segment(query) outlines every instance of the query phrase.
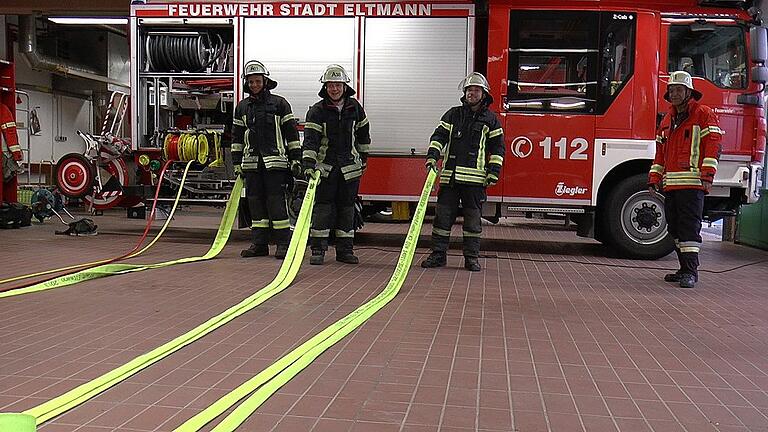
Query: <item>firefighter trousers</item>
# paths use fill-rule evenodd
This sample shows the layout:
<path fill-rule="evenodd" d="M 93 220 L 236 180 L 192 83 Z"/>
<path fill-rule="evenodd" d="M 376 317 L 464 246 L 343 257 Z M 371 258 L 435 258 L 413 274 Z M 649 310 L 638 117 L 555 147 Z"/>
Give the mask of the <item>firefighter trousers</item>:
<path fill-rule="evenodd" d="M 699 253 L 702 242 L 700 233 L 703 215 L 704 191 L 696 189 L 683 189 L 664 192 L 665 198 L 664 208 L 669 232 L 675 242 L 676 250 L 680 265 L 680 273 L 692 274 L 698 279 Z"/>
<path fill-rule="evenodd" d="M 317 187 L 310 234 L 312 250 L 327 250 L 331 229 L 334 229 L 335 241 L 337 254 L 352 253 L 355 232 L 354 227 L 354 205 L 358 192 L 360 182 L 359 178 L 349 181 L 345 180 L 339 167 L 334 166 L 327 177 L 322 179 Z"/>
<path fill-rule="evenodd" d="M 463 210 L 463 255 L 468 258 L 478 258 L 482 231 L 481 218 L 481 211 L 482 205 L 486 198 L 485 188 L 481 186 L 465 185 L 441 185 L 438 194 L 436 213 L 433 225 L 432 236 L 432 251 L 446 253 L 449 245 L 451 229 L 457 217 L 460 203 Z"/>
<path fill-rule="evenodd" d="M 257 245 L 268 245 L 270 240 L 270 229 L 272 234 L 274 242 L 279 245 L 287 245 L 290 240 L 290 226 L 285 197 L 289 174 L 287 170 L 266 170 L 261 165 L 257 171 L 244 171 L 246 194 L 251 215 L 251 222 L 252 244 Z"/>

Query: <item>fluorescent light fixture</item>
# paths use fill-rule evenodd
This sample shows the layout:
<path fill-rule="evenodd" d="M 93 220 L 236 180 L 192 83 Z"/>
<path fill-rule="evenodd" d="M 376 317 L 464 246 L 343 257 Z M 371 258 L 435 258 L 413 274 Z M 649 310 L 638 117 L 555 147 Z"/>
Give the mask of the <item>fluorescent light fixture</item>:
<path fill-rule="evenodd" d="M 114 17 L 48 17 L 48 20 L 56 24 L 73 25 L 97 25 L 101 24 L 114 25 L 124 25 L 128 24 L 128 18 Z"/>

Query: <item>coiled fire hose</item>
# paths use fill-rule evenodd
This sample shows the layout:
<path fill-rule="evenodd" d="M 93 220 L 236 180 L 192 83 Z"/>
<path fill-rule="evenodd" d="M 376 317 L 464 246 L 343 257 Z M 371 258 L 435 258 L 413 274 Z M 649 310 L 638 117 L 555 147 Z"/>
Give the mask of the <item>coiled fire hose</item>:
<path fill-rule="evenodd" d="M 34 432 L 39 425 L 85 402 L 102 392 L 197 340 L 254 308 L 285 289 L 292 283 L 302 263 L 310 228 L 310 222 L 319 175 L 317 173 L 309 182 L 297 223 L 291 238 L 287 255 L 275 279 L 268 285 L 222 313 L 212 318 L 188 332 L 147 353 L 137 357 L 125 364 L 42 404 L 20 413 L 0 413 L 0 430 L 16 432 Z M 233 224 L 243 184 L 239 176 L 230 196 L 214 243 L 204 256 L 141 266 L 113 264 L 105 267 L 111 267 L 108 274 L 121 274 L 180 263 L 212 258 L 220 252 L 227 240 Z"/>
<path fill-rule="evenodd" d="M 192 161 L 196 161 L 202 165 L 208 162 L 210 147 L 208 135 L 209 133 L 212 137 L 216 146 L 220 147 L 220 134 L 215 131 L 206 131 L 198 133 L 194 132 L 190 133 L 168 133 L 163 142 L 163 154 L 166 160 L 179 161 L 183 162 Z M 216 158 L 219 159 L 218 148 L 216 148 Z"/>
<path fill-rule="evenodd" d="M 148 33 L 145 44 L 145 53 L 149 71 L 154 72 L 202 72 L 212 65 L 221 55 L 225 47 L 221 35 L 205 33 L 192 34 L 186 33 Z"/>

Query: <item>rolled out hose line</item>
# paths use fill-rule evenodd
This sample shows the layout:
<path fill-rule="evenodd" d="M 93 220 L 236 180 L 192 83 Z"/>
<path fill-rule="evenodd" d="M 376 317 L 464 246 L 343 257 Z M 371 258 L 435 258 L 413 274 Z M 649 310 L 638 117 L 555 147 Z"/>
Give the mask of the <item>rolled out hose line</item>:
<path fill-rule="evenodd" d="M 210 431 L 214 432 L 226 432 L 235 430 L 273 394 L 310 364 L 325 351 L 360 326 L 390 302 L 399 292 L 409 272 L 417 244 L 429 198 L 436 176 L 436 170 L 429 170 L 423 189 L 396 266 L 386 287 L 374 298 L 328 327 L 208 407 L 175 429 L 174 432 L 196 432 L 243 400 L 236 408 Z"/>
<path fill-rule="evenodd" d="M 84 281 L 112 275 L 113 274 L 120 274 L 129 272 L 127 269 L 142 267 L 141 265 L 115 264 L 107 263 L 65 274 L 46 281 L 38 282 L 28 286 L 13 289 L 0 292 L 0 299 L 25 294 L 53 289 L 71 285 Z M 188 172 L 193 162 L 189 162 L 185 168 L 180 185 L 171 210 L 165 222 L 155 237 L 148 244 L 138 251 L 122 259 L 132 258 L 142 254 L 152 247 L 161 237 L 169 225 L 177 208 L 178 204 Z M 150 227 L 148 225 L 144 232 L 146 233 Z M 153 211 L 155 207 L 153 204 Z"/>
<path fill-rule="evenodd" d="M 75 271 L 103 264 L 106 264 L 138 256 L 141 252 L 136 253 L 145 240 L 150 230 L 155 218 L 157 205 L 163 177 L 171 162 L 166 162 L 162 168 L 159 177 L 160 180 L 156 186 L 153 204 L 143 233 L 134 248 L 123 254 L 112 258 L 47 270 L 30 274 L 16 276 L 0 280 L 0 285 L 16 281 L 55 273 L 66 272 L 70 274 Z M 7 288 L 0 288 L 0 292 L 13 290 L 34 284 L 43 282 L 42 280 L 30 283 Z"/>
<path fill-rule="evenodd" d="M 0 413 L 0 426 L 5 419 L 19 425 L 17 429 L 8 429 L 14 432 L 34 432 L 39 425 L 83 403 L 133 375 L 210 333 L 259 305 L 288 287 L 294 279 L 302 263 L 310 228 L 310 222 L 319 175 L 315 174 L 310 181 L 303 202 L 302 208 L 290 241 L 288 252 L 274 280 L 268 285 L 222 313 L 213 317 L 190 331 L 136 358 L 121 366 L 44 403 L 20 413 Z M 111 274 L 121 274 L 180 263 L 212 258 L 218 254 L 226 242 L 233 225 L 243 185 L 242 177 L 238 177 L 226 206 L 215 241 L 210 250 L 204 256 L 141 266 L 114 265 Z"/>

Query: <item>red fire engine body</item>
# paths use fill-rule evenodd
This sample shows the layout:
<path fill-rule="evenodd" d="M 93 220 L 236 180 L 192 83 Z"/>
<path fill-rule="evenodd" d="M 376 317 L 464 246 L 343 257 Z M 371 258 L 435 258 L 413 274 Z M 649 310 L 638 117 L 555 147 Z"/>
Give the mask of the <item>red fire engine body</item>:
<path fill-rule="evenodd" d="M 633 257 L 654 258 L 666 255 L 674 248 L 666 232 L 661 198 L 647 193 L 646 178 L 655 150 L 655 127 L 669 106 L 662 98 L 669 71 L 688 70 L 694 77 L 694 86 L 704 94 L 702 102 L 715 110 L 725 133 L 719 167 L 707 205 L 711 220 L 730 214 L 742 204 L 756 202 L 760 188 L 766 135 L 763 89 L 767 75 L 765 31 L 756 25 L 755 11 L 746 12 L 744 1 L 692 0 L 490 0 L 471 3 L 460 1 L 422 2 L 272 2 L 226 3 L 152 2 L 132 6 L 131 28 L 132 48 L 132 141 L 138 154 L 160 157 L 158 132 L 172 127 L 182 114 L 201 124 L 216 122 L 198 113 L 191 114 L 168 101 L 184 91 L 174 89 L 179 79 L 228 77 L 233 83 L 231 104 L 244 97 L 241 68 L 249 59 L 263 60 L 280 86 L 273 91 L 286 97 L 300 121 L 317 97 L 318 79 L 327 63 L 340 63 L 353 73 L 353 85 L 369 116 L 372 134 L 371 154 L 359 194 L 372 207 L 417 200 L 424 174 L 424 159 L 430 135 L 445 110 L 459 102 L 458 82 L 473 69 L 485 73 L 491 85 L 492 107 L 503 123 L 506 152 L 501 181 L 489 190 L 483 214 L 490 219 L 516 214 L 565 214 L 578 225 L 578 235 L 594 237 Z M 221 71 L 187 72 L 177 59 L 178 71 L 157 71 L 157 54 L 163 35 L 181 35 L 185 32 L 231 42 L 231 61 Z M 217 110 L 227 113 L 224 96 Z"/>

